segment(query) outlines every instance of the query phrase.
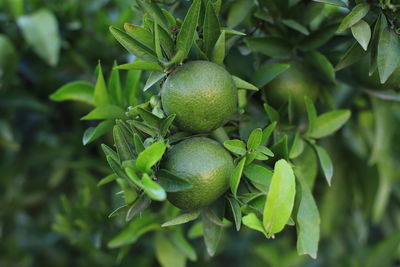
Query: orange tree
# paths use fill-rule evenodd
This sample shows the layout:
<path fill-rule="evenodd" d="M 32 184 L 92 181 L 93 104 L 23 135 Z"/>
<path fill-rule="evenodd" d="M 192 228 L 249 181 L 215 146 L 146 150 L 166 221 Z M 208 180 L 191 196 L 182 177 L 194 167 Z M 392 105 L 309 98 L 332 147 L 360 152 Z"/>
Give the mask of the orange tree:
<path fill-rule="evenodd" d="M 142 23 L 110 26 L 110 33 L 132 55 L 127 64 L 114 65 L 106 83 L 100 62 L 96 70 L 97 79 L 95 84 L 79 81 L 67 84 L 49 96 L 54 101 L 78 100 L 94 107 L 82 120 L 100 121 L 85 131 L 82 142 L 86 145 L 112 131 L 112 136 L 101 146 L 110 167 L 110 174 L 99 181 L 98 186 L 114 183 L 118 185 L 119 204 L 109 217 L 120 216 L 126 221 L 120 233 L 107 242 L 108 248 L 120 248 L 120 258 L 128 253 L 131 245 L 146 238 L 161 266 L 184 266 L 187 261 L 202 260 L 217 253 L 223 232 L 232 227 L 246 235 L 250 229 L 266 237 L 265 243 L 275 247 L 270 248 L 254 240 L 254 252 L 273 267 L 303 264 L 308 259 L 292 255 L 294 246 L 300 256 L 306 254 L 320 263 L 365 264 L 392 264 L 399 256 L 398 207 L 393 214 L 385 213 L 399 202 L 397 150 L 398 101 L 400 50 L 398 1 L 343 1 L 339 0 L 313 1 L 259 1 L 248 0 L 228 1 L 194 0 L 190 2 L 137 0 L 132 7 L 142 13 Z M 200 258 L 190 239 L 203 237 L 206 256 Z M 347 259 L 340 250 L 341 246 L 355 255 Z M 67 222 L 60 218 L 55 227 L 61 231 Z M 372 240 L 383 240 L 375 249 L 368 244 Z M 334 233 L 336 227 L 337 234 L 332 244 L 325 244 Z M 383 226 L 375 233 L 370 223 Z M 352 237 L 356 245 L 345 241 L 347 235 Z M 319 258 L 318 249 L 321 241 L 323 255 Z M 286 254 L 279 254 L 279 247 L 283 247 Z M 348 222 L 342 220 L 349 214 Z M 126 82 L 120 82 L 123 74 Z"/>

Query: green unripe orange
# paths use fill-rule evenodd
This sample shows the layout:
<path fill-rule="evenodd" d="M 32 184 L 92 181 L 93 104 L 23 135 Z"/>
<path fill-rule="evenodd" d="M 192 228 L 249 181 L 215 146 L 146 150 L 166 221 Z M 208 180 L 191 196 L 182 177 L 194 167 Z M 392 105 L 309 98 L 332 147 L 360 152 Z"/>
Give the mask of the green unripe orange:
<path fill-rule="evenodd" d="M 167 154 L 167 158 L 162 167 L 176 175 L 186 179 L 192 184 L 192 188 L 182 191 L 168 193 L 168 200 L 177 207 L 184 210 L 195 210 L 207 206 L 213 202 L 226 191 L 229 185 L 229 180 L 234 167 L 233 160 L 229 152 L 222 147 L 219 143 L 211 139 L 202 137 L 194 137 L 181 142 L 173 147 Z"/>
<path fill-rule="evenodd" d="M 304 98 L 307 95 L 311 100 L 315 101 L 319 94 L 319 89 L 320 85 L 317 80 L 313 75 L 307 65 L 299 61 L 289 61 L 290 67 L 285 71 L 279 75 L 265 86 L 264 91 L 267 100 L 273 107 L 279 108 L 282 104 L 287 103 L 290 94 L 294 106 L 297 111 L 305 111 Z"/>
<path fill-rule="evenodd" d="M 190 132 L 199 133 L 208 132 L 218 128 L 228 121 L 235 111 L 237 107 L 237 89 L 231 75 L 222 67 L 214 63 L 206 61 L 191 61 L 177 68 L 166 80 L 162 88 L 161 95 L 162 105 L 165 112 L 169 115 L 176 114 L 175 122 L 181 130 Z"/>

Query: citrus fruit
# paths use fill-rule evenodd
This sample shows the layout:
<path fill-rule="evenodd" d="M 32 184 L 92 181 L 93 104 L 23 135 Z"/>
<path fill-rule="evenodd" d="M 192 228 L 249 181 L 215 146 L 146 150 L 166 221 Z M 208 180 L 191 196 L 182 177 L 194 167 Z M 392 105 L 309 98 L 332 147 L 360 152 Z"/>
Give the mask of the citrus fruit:
<path fill-rule="evenodd" d="M 318 97 L 320 84 L 318 82 L 314 77 L 307 65 L 299 61 L 289 61 L 290 67 L 275 78 L 265 86 L 264 91 L 267 101 L 276 108 L 278 108 L 283 104 L 288 102 L 289 94 L 291 95 L 292 103 L 296 110 L 301 111 L 305 111 L 304 97 L 307 96 L 314 101 Z"/>
<path fill-rule="evenodd" d="M 183 141 L 174 146 L 167 154 L 167 158 L 163 164 L 164 168 L 172 173 L 189 181 L 193 185 L 189 190 L 168 193 L 168 200 L 177 207 L 184 210 L 194 210 L 209 205 L 225 192 L 228 188 L 230 176 L 233 170 L 234 166 L 232 158 L 228 151 L 223 148 L 220 144 L 213 140 L 203 137 L 195 137 Z"/>
<path fill-rule="evenodd" d="M 177 68 L 166 80 L 162 88 L 161 95 L 162 105 L 165 112 L 169 115 L 176 114 L 175 122 L 180 129 L 185 131 L 199 133 L 212 131 L 227 122 L 235 111 L 237 106 L 237 90 L 231 75 L 222 67 L 214 63 L 206 61 L 191 61 Z"/>
<path fill-rule="evenodd" d="M 372 75 L 369 75 L 370 57 L 366 56 L 362 59 L 351 68 L 354 76 L 357 81 L 363 86 L 370 89 L 374 89 L 378 90 L 385 89 L 400 89 L 400 64 L 389 77 L 387 81 L 383 84 L 380 83 L 380 79 L 379 77 L 378 70 L 375 70 Z"/>

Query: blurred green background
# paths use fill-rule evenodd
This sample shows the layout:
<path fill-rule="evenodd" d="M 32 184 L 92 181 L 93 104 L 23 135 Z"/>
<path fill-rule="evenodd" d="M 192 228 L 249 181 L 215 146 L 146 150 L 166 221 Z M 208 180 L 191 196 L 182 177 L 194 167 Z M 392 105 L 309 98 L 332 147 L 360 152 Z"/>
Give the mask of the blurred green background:
<path fill-rule="evenodd" d="M 111 186 L 97 187 L 97 181 L 108 173 L 108 167 L 100 150 L 99 142 L 82 146 L 82 133 L 92 123 L 79 119 L 89 111 L 89 106 L 70 102 L 56 103 L 49 100 L 49 95 L 64 84 L 74 80 L 95 81 L 95 65 L 101 60 L 105 73 L 109 72 L 115 60 L 123 63 L 130 60 L 129 56 L 114 40 L 108 30 L 108 25 L 122 25 L 125 21 L 140 23 L 141 17 L 131 6 L 132 0 L 0 0 L 0 248 L 0 266 L 158 266 L 152 239 L 145 235 L 134 244 L 120 249 L 108 249 L 106 243 L 124 227 L 125 221 L 119 217 L 108 218 L 108 214 L 117 206 L 116 189 Z M 354 128 L 359 128 L 367 135 L 375 133 L 371 126 L 374 116 L 393 114 L 393 120 L 388 127 L 393 134 L 387 134 L 387 139 L 398 140 L 400 113 L 397 105 L 375 99 L 373 109 L 363 103 L 362 99 L 356 99 L 347 106 L 361 110 L 343 131 L 325 142 L 333 158 L 335 169 L 332 187 L 328 188 L 322 179 L 315 185 L 314 192 L 321 215 L 321 239 L 318 260 L 313 260 L 306 256 L 297 256 L 294 227 L 277 236 L 275 240 L 267 240 L 259 233 L 245 229 L 238 233 L 232 229 L 225 231 L 218 254 L 213 258 L 206 257 L 201 239 L 195 238 L 191 241 L 200 253 L 198 262 L 189 262 L 188 266 L 305 266 L 381 266 L 400 265 L 400 182 L 390 183 L 392 193 L 379 221 L 372 221 L 372 209 L 380 171 L 388 167 L 368 165 L 369 154 Z M 226 61 L 232 71 L 247 75 L 245 68 L 236 67 L 249 60 L 247 53 L 233 48 Z M 179 13 L 188 3 L 177 3 L 171 5 Z M 350 76 L 345 71 L 341 76 L 345 81 Z M 398 149 L 391 157 L 396 162 Z M 103 138 L 108 143 L 110 136 Z"/>

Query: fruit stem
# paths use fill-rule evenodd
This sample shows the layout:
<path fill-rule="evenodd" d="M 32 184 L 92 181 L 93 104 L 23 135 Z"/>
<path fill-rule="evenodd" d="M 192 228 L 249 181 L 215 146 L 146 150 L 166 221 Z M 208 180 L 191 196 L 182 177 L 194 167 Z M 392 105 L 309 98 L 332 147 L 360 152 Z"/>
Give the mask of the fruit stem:
<path fill-rule="evenodd" d="M 223 127 L 219 127 L 221 128 L 218 128 L 211 133 L 211 137 L 219 142 L 223 144 L 225 141 L 229 140 L 229 137 Z"/>

